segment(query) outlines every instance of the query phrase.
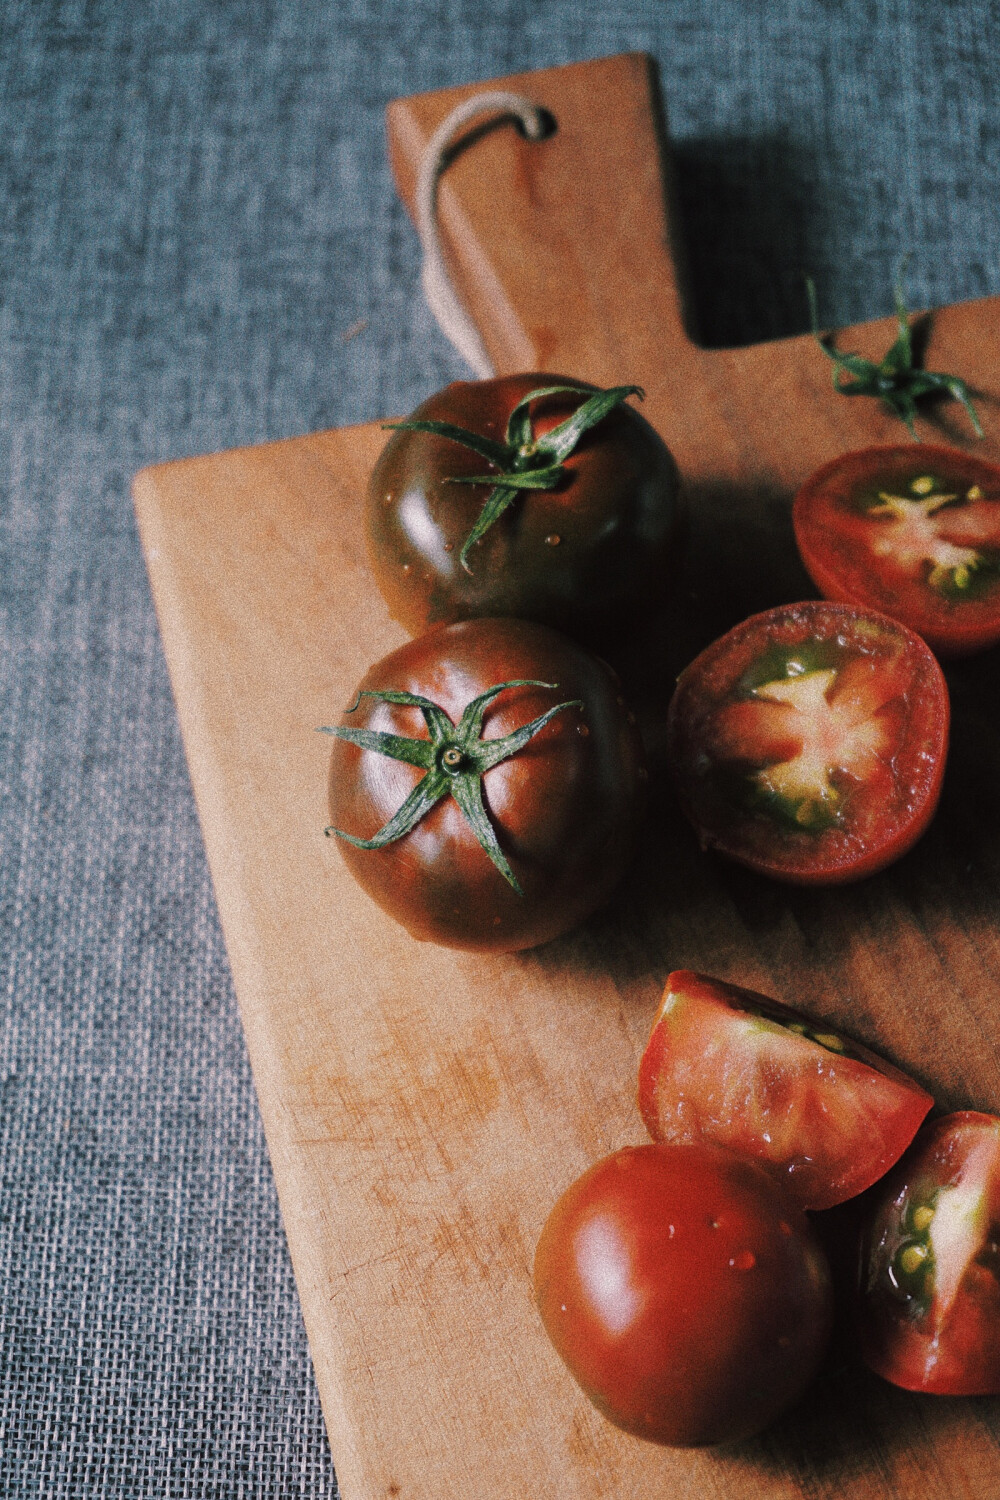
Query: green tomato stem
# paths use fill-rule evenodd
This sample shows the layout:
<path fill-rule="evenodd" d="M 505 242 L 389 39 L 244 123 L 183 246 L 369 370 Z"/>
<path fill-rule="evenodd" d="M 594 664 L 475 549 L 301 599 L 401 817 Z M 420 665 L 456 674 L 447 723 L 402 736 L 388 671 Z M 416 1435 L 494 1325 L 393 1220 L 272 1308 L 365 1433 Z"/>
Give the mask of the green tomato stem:
<path fill-rule="evenodd" d="M 967 384 L 959 376 L 923 370 L 914 363 L 911 327 L 903 289 L 904 258 L 894 286 L 894 293 L 898 332 L 896 339 L 881 361 L 877 364 L 855 353 L 842 353 L 828 347 L 827 335 L 820 333 L 815 283 L 807 276 L 805 280 L 810 312 L 811 331 L 821 350 L 833 364 L 833 388 L 845 397 L 863 395 L 878 398 L 887 409 L 903 421 L 915 441 L 920 441 L 915 425 L 918 398 L 943 393 L 960 402 L 969 418 L 976 436 L 982 438 L 984 433 L 971 399 Z"/>
<path fill-rule="evenodd" d="M 483 741 L 481 734 L 486 708 L 504 691 L 518 687 L 536 687 L 554 691 L 558 685 L 534 680 L 514 679 L 493 686 L 467 703 L 456 726 L 444 709 L 427 698 L 397 690 L 362 690 L 347 712 L 355 711 L 364 695 L 397 705 L 421 708 L 431 737 L 420 739 L 348 726 L 322 726 L 318 732 L 329 734 L 362 748 L 421 768 L 426 772 L 394 815 L 368 840 L 332 826 L 324 830 L 362 849 L 379 849 L 405 836 L 444 796 L 451 795 L 467 819 L 484 851 L 519 896 L 524 893 L 500 846 L 483 801 L 482 778 L 487 771 L 518 753 L 554 716 L 568 708 L 584 708 L 583 700 L 568 700 L 553 707 L 525 725 L 503 737 Z"/>
<path fill-rule="evenodd" d="M 470 449 L 494 464 L 499 473 L 469 476 L 446 476 L 445 482 L 492 486 L 479 515 L 460 552 L 460 563 L 467 573 L 473 572 L 469 559 L 471 549 L 501 517 L 522 490 L 554 490 L 564 476 L 563 461 L 573 453 L 584 435 L 630 396 L 645 397 L 641 386 L 625 385 L 597 391 L 579 384 L 558 384 L 529 391 L 511 410 L 503 444 L 452 423 L 419 419 L 383 424 L 387 429 L 424 433 L 448 439 Z M 540 437 L 534 437 L 530 407 L 533 402 L 557 394 L 577 394 L 587 397 L 568 418 Z"/>

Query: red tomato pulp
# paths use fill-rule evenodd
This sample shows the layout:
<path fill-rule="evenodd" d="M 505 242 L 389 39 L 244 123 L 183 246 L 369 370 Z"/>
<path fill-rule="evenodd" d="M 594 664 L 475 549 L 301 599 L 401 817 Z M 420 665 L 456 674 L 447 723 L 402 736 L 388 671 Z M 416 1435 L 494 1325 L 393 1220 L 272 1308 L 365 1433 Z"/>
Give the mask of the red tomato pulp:
<path fill-rule="evenodd" d="M 671 974 L 639 1069 L 638 1105 L 653 1140 L 678 1142 L 709 1141 L 752 1157 L 775 1169 L 792 1196 L 805 1208 L 825 1209 L 856 1195 L 878 1180 L 900 1158 L 934 1101 L 906 1074 L 830 1027 L 765 996 L 698 974 L 682 971 Z"/>
<path fill-rule="evenodd" d="M 863 1355 L 873 1370 L 905 1389 L 951 1395 L 1000 1394 L 1000 1117 L 967 1111 L 934 1120 L 919 1133 L 913 1147 L 886 1182 L 871 1217 L 863 1253 L 859 1329 Z"/>
<path fill-rule="evenodd" d="M 949 698 L 942 673 L 930 649 L 912 631 L 882 615 L 834 603 L 811 601 L 775 608 L 747 619 L 710 646 L 681 674 L 668 716 L 668 752 L 682 807 L 698 831 L 704 848 L 713 848 L 763 873 L 800 884 L 835 884 L 871 875 L 907 851 L 926 829 L 938 802 L 948 744 Z"/>
<path fill-rule="evenodd" d="M 845 454 L 816 470 L 800 488 L 793 506 L 794 529 L 804 565 L 819 590 L 828 598 L 881 611 L 914 629 L 941 655 L 960 655 L 986 647 L 1000 639 L 1000 469 L 960 450 L 909 444 L 895 447 L 878 447 Z"/>

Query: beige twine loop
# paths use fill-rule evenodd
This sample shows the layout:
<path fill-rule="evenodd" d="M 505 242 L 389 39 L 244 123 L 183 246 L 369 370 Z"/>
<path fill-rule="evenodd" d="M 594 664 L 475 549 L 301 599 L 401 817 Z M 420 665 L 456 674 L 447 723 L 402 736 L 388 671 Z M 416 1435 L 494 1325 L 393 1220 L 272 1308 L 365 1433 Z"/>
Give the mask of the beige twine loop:
<path fill-rule="evenodd" d="M 496 373 L 477 328 L 457 297 L 443 259 L 437 215 L 437 190 L 439 180 L 445 168 L 448 149 L 457 132 L 476 116 L 487 112 L 516 117 L 529 140 L 538 141 L 547 134 L 547 117 L 544 111 L 530 99 L 512 92 L 497 90 L 475 94 L 452 110 L 431 136 L 420 163 L 415 194 L 416 224 L 423 252 L 421 280 L 426 300 L 443 333 L 481 379 Z"/>

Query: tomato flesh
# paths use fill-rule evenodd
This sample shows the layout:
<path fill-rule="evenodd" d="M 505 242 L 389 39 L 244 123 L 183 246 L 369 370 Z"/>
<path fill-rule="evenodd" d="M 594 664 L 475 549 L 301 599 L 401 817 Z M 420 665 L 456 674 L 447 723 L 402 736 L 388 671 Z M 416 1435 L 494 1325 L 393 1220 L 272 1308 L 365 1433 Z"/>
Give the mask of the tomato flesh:
<path fill-rule="evenodd" d="M 800 555 L 817 588 L 828 598 L 875 609 L 903 622 L 922 636 L 942 656 L 972 652 L 1000 640 L 1000 468 L 954 449 L 911 445 L 872 448 L 844 455 L 821 467 L 805 481 L 794 501 L 793 520 Z"/>
<path fill-rule="evenodd" d="M 887 1182 L 871 1217 L 863 1251 L 859 1335 L 864 1358 L 876 1372 L 905 1389 L 941 1394 L 1000 1394 L 1000 1117 L 967 1111 L 937 1119 L 921 1130 L 911 1150 Z"/>
<path fill-rule="evenodd" d="M 807 601 L 754 615 L 705 650 L 681 675 L 668 715 L 668 751 L 682 805 L 704 844 L 764 873 L 801 884 L 831 884 L 860 878 L 880 869 L 911 847 L 929 823 L 938 802 L 947 749 L 949 714 L 948 690 L 933 654 L 916 634 L 886 617 L 834 603 Z"/>
<path fill-rule="evenodd" d="M 536 1299 L 546 1330 L 571 1373 L 604 1415 L 627 1432 L 668 1446 L 699 1446 L 746 1438 L 761 1429 L 800 1394 L 822 1357 L 832 1321 L 829 1268 L 804 1216 L 765 1169 L 720 1148 L 701 1145 L 629 1147 L 601 1160 L 567 1189 L 550 1214 L 537 1246 L 534 1270 Z"/>
<path fill-rule="evenodd" d="M 524 492 L 473 548 L 468 571 L 460 562 L 463 547 L 492 488 L 453 481 L 490 472 L 489 461 L 444 436 L 398 430 L 392 434 L 371 475 L 367 509 L 368 550 L 375 579 L 391 613 L 412 634 L 435 624 L 482 616 L 513 616 L 543 622 L 600 647 L 656 608 L 664 596 L 664 579 L 676 572 L 679 515 L 677 467 L 666 445 L 637 409 L 625 403 L 608 414 L 564 461 L 565 475 L 555 489 Z M 568 377 L 534 372 L 475 382 L 456 382 L 430 397 L 412 415 L 413 419 L 448 422 L 501 442 L 513 407 L 533 390 L 566 383 Z M 577 409 L 585 397 L 573 394 L 547 397 L 532 406 L 534 435 L 548 431 Z"/>
<path fill-rule="evenodd" d="M 775 1169 L 802 1208 L 825 1209 L 858 1194 L 875 1182 L 900 1158 L 934 1101 L 904 1073 L 828 1026 L 760 994 L 688 971 L 671 973 L 639 1069 L 638 1105 L 653 1140 L 678 1142 L 709 1141 L 748 1155 Z"/>

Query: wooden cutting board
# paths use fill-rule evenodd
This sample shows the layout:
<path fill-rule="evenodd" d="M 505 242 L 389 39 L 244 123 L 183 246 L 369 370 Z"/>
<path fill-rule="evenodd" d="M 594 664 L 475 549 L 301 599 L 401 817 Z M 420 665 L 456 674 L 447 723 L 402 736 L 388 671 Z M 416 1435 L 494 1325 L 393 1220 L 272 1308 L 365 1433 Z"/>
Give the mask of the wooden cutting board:
<path fill-rule="evenodd" d="M 634 1074 L 666 972 L 691 966 L 802 1005 L 889 1054 L 928 1084 L 942 1105 L 1000 1109 L 997 1020 L 1000 991 L 1000 652 L 950 668 L 955 738 L 940 815 L 919 847 L 886 874 L 838 892 L 790 890 L 705 856 L 662 792 L 637 867 L 611 906 L 574 936 L 523 956 L 477 958 L 414 943 L 357 890 L 324 832 L 328 741 L 313 730 L 336 719 L 368 664 L 401 642 L 367 571 L 361 497 L 384 434 L 375 424 L 155 467 L 135 479 L 136 506 L 337 1470 L 345 1500 L 593 1500 L 940 1497 L 1000 1495 L 1000 1404 L 990 1399 L 915 1398 L 878 1381 L 838 1350 L 802 1405 L 754 1443 L 715 1453 L 671 1453 L 620 1435 L 586 1403 L 550 1348 L 532 1305 L 529 1275 L 535 1240 L 555 1196 L 598 1155 L 644 1137 L 634 1105 Z M 655 87 L 647 59 L 629 55 L 505 80 L 550 109 L 559 128 L 532 145 L 509 124 L 475 133 L 443 179 L 439 202 L 455 276 L 500 371 L 532 367 L 648 389 L 645 411 L 673 448 L 686 482 L 692 521 L 688 569 L 663 583 L 674 599 L 671 630 L 636 643 L 625 666 L 655 757 L 673 674 L 698 647 L 751 610 L 810 593 L 792 544 L 788 499 L 808 470 L 841 451 L 905 434 L 871 402 L 833 396 L 828 364 L 808 337 L 739 350 L 703 351 L 685 329 Z M 940 406 L 923 432 L 998 460 L 1000 298 L 938 311 L 930 321 L 926 366 L 963 374 L 976 389 L 988 440 L 976 444 L 957 405 Z M 471 87 L 396 102 L 389 111 L 392 160 L 405 198 L 429 132 Z M 894 335 L 889 320 L 845 333 L 841 345 L 880 355 Z"/>

